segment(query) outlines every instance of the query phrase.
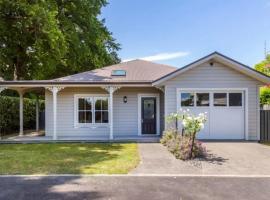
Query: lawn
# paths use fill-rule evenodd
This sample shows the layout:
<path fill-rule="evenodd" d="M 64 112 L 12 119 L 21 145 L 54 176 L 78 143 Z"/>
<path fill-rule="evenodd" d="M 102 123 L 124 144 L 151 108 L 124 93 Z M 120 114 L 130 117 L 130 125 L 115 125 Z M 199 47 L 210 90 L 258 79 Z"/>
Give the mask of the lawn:
<path fill-rule="evenodd" d="M 127 173 L 138 165 L 139 159 L 137 144 L 131 143 L 113 143 L 115 144 L 108 143 L 86 144 L 69 144 L 66 143 L 62 144 L 4 144 L 0 145 L 0 174 L 75 174 L 123 174 Z"/>

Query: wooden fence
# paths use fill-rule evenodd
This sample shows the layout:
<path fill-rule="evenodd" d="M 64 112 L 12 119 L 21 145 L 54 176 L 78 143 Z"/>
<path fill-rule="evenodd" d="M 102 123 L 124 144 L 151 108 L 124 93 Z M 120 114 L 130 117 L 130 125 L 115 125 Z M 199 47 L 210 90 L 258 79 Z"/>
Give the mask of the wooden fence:
<path fill-rule="evenodd" d="M 261 110 L 260 113 L 260 141 L 270 141 L 270 110 Z"/>

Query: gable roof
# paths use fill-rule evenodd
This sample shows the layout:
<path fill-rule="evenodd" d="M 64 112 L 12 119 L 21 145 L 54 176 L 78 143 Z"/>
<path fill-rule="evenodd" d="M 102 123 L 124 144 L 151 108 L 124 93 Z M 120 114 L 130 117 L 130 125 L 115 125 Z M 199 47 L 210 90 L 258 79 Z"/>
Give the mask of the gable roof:
<path fill-rule="evenodd" d="M 113 65 L 90 71 L 72 75 L 56 79 L 50 80 L 38 80 L 6 81 L 0 80 L 0 85 L 8 86 L 12 85 L 17 86 L 23 86 L 40 85 L 44 86 L 49 85 L 97 85 L 110 84 L 123 85 L 121 84 L 130 85 L 134 85 L 159 86 L 166 81 L 173 78 L 186 71 L 198 66 L 203 63 L 215 61 L 221 63 L 257 80 L 265 84 L 270 84 L 270 77 L 257 71 L 252 68 L 245 65 L 222 54 L 218 52 L 214 52 L 210 54 L 187 65 L 183 67 L 178 69 L 174 67 L 162 64 L 155 63 L 138 59 Z M 113 70 L 126 70 L 126 76 L 113 76 L 112 73 Z"/>
<path fill-rule="evenodd" d="M 187 65 L 172 72 L 161 77 L 153 82 L 153 85 L 158 85 L 179 75 L 185 72 L 206 62 L 216 61 L 221 63 L 229 67 L 233 68 L 233 69 L 253 78 L 258 80 L 266 84 L 270 84 L 270 77 L 260 72 L 259 72 L 252 68 L 237 61 L 222 54 L 218 52 L 214 52 L 210 54 L 191 63 Z"/>
<path fill-rule="evenodd" d="M 117 82 L 147 82 L 151 83 L 157 79 L 176 70 L 176 68 L 171 66 L 165 65 L 137 59 L 132 61 L 124 62 L 110 66 L 105 67 L 85 72 L 64 77 L 52 80 L 59 82 L 93 82 L 97 83 L 102 82 L 108 82 L 112 83 Z M 125 76 L 113 76 L 111 72 L 115 70 L 125 70 L 126 74 Z"/>

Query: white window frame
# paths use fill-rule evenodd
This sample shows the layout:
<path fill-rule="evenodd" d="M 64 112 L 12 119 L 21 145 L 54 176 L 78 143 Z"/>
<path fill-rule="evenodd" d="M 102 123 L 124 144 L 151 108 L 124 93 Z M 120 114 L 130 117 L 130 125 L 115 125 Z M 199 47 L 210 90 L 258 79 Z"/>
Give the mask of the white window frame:
<path fill-rule="evenodd" d="M 94 127 L 106 126 L 106 127 L 110 125 L 110 119 L 108 123 L 95 123 L 95 102 L 97 98 L 108 98 L 108 115 L 110 111 L 109 106 L 109 98 L 110 98 L 108 94 L 75 94 L 74 97 L 74 127 L 76 128 L 91 127 L 95 128 Z M 78 103 L 80 98 L 91 98 L 92 104 L 92 123 L 79 123 L 78 118 L 79 120 L 79 114 Z"/>
<path fill-rule="evenodd" d="M 97 97 L 93 97 L 94 108 L 93 112 L 95 113 L 93 113 L 94 121 L 95 124 L 109 124 L 109 98 L 107 97 L 103 97 L 99 96 Z M 96 122 L 95 116 L 96 114 L 96 112 L 102 112 L 100 113 L 104 112 L 108 112 L 108 123 Z M 96 101 L 99 100 L 104 100 L 104 98 L 106 98 L 108 102 L 107 101 L 108 105 L 108 109 L 106 110 L 102 109 L 100 110 L 96 110 Z M 103 118 L 101 114 L 101 122 Z M 101 105 L 102 107 L 102 102 Z"/>

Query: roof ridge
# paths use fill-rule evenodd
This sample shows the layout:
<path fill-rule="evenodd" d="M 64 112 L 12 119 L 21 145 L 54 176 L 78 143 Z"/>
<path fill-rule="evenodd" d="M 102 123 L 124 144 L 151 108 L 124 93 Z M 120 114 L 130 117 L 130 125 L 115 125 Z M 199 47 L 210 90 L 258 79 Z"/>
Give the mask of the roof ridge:
<path fill-rule="evenodd" d="M 168 67 L 177 69 L 179 67 L 174 66 L 161 63 L 159 63 L 151 61 L 140 59 L 134 59 L 137 60 L 142 61 L 150 63 L 159 65 Z M 133 59 L 133 61 L 134 61 L 134 60 Z"/>

